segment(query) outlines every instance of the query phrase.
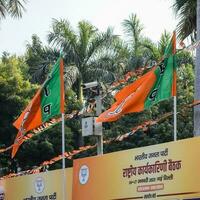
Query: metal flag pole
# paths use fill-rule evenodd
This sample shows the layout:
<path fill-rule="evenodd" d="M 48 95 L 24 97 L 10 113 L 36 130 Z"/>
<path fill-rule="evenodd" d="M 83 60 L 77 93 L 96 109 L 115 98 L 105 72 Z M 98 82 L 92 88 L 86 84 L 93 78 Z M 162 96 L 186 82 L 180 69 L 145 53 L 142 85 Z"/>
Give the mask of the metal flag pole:
<path fill-rule="evenodd" d="M 174 98 L 174 141 L 177 141 L 177 99 L 175 95 Z"/>
<path fill-rule="evenodd" d="M 177 85 L 176 73 L 173 78 L 173 88 L 174 104 L 174 141 L 177 141 L 177 100 L 176 83 Z M 174 30 L 173 34 L 172 47 L 173 51 L 172 49 L 173 53 L 173 66 L 176 67 L 176 57 L 175 59 L 176 53 L 176 33 Z"/>
<path fill-rule="evenodd" d="M 61 108 L 62 124 L 62 172 L 63 170 L 62 182 L 63 200 L 66 200 L 66 182 L 65 165 L 65 119 L 64 104 L 65 96 L 64 91 L 65 93 L 64 84 L 64 65 L 62 57 L 62 49 L 60 52 L 60 69 L 61 73 L 60 74 L 61 78 L 60 78 L 62 83 L 61 84 Z"/>
<path fill-rule="evenodd" d="M 66 191 L 65 193 L 66 189 L 66 181 L 65 166 L 65 153 L 64 155 L 65 151 L 65 122 L 64 117 L 65 119 L 65 115 L 66 114 L 62 113 L 62 162 L 63 178 L 62 183 L 63 187 L 62 190 L 63 188 L 63 200 L 66 200 Z"/>
<path fill-rule="evenodd" d="M 66 114 L 62 113 L 62 168 L 65 169 L 65 158 L 64 154 L 65 152 L 65 123 L 64 119 L 65 115 Z"/>

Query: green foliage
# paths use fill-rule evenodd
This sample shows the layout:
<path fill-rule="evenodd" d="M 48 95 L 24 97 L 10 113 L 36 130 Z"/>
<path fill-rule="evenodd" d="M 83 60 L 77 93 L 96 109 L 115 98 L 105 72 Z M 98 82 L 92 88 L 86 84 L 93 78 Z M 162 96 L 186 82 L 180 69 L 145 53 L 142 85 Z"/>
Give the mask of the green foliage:
<path fill-rule="evenodd" d="M 193 58 L 189 53 L 184 51 L 180 51 L 177 55 L 178 66 L 177 73 L 177 87 L 178 95 L 177 93 L 178 113 L 178 139 L 182 139 L 192 137 L 193 124 L 192 115 L 192 109 L 186 106 L 186 105 L 191 103 L 193 101 L 194 89 L 193 83 L 194 79 Z M 165 142 L 173 141 L 173 115 L 169 117 L 150 127 L 146 130 L 139 130 L 134 133 L 134 135 L 128 138 L 121 142 L 113 142 L 109 145 L 105 145 L 105 153 L 110 152 L 126 149 L 145 146 L 150 145 L 157 144 Z M 154 120 L 160 117 L 166 113 L 173 111 L 173 100 L 169 99 L 161 102 L 153 107 L 149 110 L 144 111 L 140 113 L 135 113 L 123 116 L 122 118 L 115 122 L 108 123 L 104 123 L 104 138 L 106 139 L 115 138 L 119 135 L 130 132 L 132 129 L 143 122 L 150 120 Z"/>
<path fill-rule="evenodd" d="M 23 170 L 28 169 L 29 169 L 35 166 L 39 166 L 43 161 L 50 160 L 50 159 L 59 155 L 62 154 L 62 138 L 61 127 L 61 123 L 59 123 L 59 124 L 50 129 L 46 131 L 45 132 L 33 137 L 33 139 L 29 140 L 23 144 L 20 148 L 18 153 L 16 157 L 18 161 L 19 165 Z M 74 149 L 73 148 L 71 144 L 73 144 L 72 139 L 72 133 L 70 128 L 66 127 L 65 130 L 65 147 L 66 151 L 70 151 Z"/>
<path fill-rule="evenodd" d="M 6 147 L 12 144 L 14 140 L 15 136 L 17 132 L 15 128 L 14 128 L 12 124 L 19 114 L 22 109 L 26 106 L 31 97 L 34 93 L 37 87 L 36 85 L 31 85 L 31 83 L 26 80 L 27 73 L 27 67 L 25 63 L 23 58 L 18 57 L 14 56 L 10 56 L 7 54 L 5 52 L 0 62 L 0 147 Z M 8 164 L 3 161 L 4 157 L 0 157 L 3 167 L 8 166 Z M 8 157 L 8 154 L 3 156 Z"/>
<path fill-rule="evenodd" d="M 76 32 L 70 25 L 69 21 L 65 20 L 55 20 L 54 18 L 52 25 L 51 31 L 48 35 L 48 42 L 57 48 L 63 50 L 63 54 L 65 62 L 65 66 L 74 65 L 74 70 L 77 69 L 79 73 L 74 73 L 77 77 L 72 79 L 77 80 L 73 88 L 77 93 L 79 100 L 81 101 L 83 100 L 81 84 L 84 82 L 88 82 L 96 80 L 103 81 L 114 81 L 116 75 L 118 71 L 117 61 L 120 61 L 119 54 L 113 47 L 115 45 L 114 41 L 118 38 L 113 34 L 113 30 L 109 27 L 105 32 L 101 32 L 93 25 L 86 21 L 80 21 L 78 24 L 78 29 Z M 66 75 L 66 79 L 68 78 Z"/>
<path fill-rule="evenodd" d="M 183 40 L 189 36 L 193 42 L 195 41 L 196 37 L 196 24 L 197 0 L 174 0 L 174 4 L 173 5 L 174 11 L 179 20 L 177 27 L 178 37 L 182 40 Z"/>
<path fill-rule="evenodd" d="M 165 50 L 165 49 L 171 38 L 171 34 L 165 30 L 162 34 L 160 40 L 158 44 L 158 49 L 160 53 L 160 58 L 163 54 L 164 56 Z"/>
<path fill-rule="evenodd" d="M 22 16 L 23 11 L 25 11 L 24 5 L 23 4 L 27 1 L 25 0 L 0 0 L 0 19 L 3 18 L 4 18 L 8 15 L 10 15 L 12 17 L 17 18 L 22 17 Z"/>
<path fill-rule="evenodd" d="M 5 140 L 5 138 L 13 139 L 11 138 L 12 134 L 6 131 L 5 129 L 9 128 L 12 126 L 11 124 L 14 120 L 19 114 L 19 110 L 22 110 L 27 103 L 28 103 L 30 96 L 32 96 L 35 90 L 36 90 L 36 86 L 31 84 L 29 81 L 25 80 L 26 74 L 22 74 L 26 71 L 27 67 L 23 59 L 24 58 L 18 58 L 14 56 L 9 56 L 11 57 L 4 58 L 0 63 L 0 101 L 1 107 L 0 105 L 1 120 L 0 131 L 1 133 L 0 140 L 3 141 L 7 142 L 11 140 Z M 2 132 L 6 133 L 7 134 L 2 134 Z"/>
<path fill-rule="evenodd" d="M 32 38 L 32 42 L 31 44 L 27 44 L 26 61 L 26 62 L 28 66 L 29 67 L 28 72 L 31 78 L 30 81 L 33 83 L 39 83 L 39 84 L 43 83 L 46 78 L 46 77 L 50 70 L 51 66 L 55 63 L 59 56 L 59 52 L 53 49 L 45 47 L 43 47 L 42 43 L 37 35 L 33 35 Z"/>
<path fill-rule="evenodd" d="M 160 60 L 163 54 L 164 50 L 164 49 L 170 38 L 170 34 L 165 31 L 162 35 L 160 40 L 157 44 L 153 42 L 147 37 L 143 36 L 142 32 L 143 30 L 143 26 L 136 14 L 131 14 L 133 15 L 130 15 L 129 19 L 125 19 L 122 24 L 124 29 L 124 32 L 127 37 L 127 47 L 125 48 L 126 52 L 126 58 L 125 56 L 122 62 L 125 64 L 127 70 L 131 71 L 140 67 L 145 66 L 151 66 L 153 65 Z"/>
<path fill-rule="evenodd" d="M 52 24 L 51 31 L 48 36 L 48 41 L 55 49 L 43 45 L 38 36 L 33 34 L 31 43 L 27 45 L 27 50 L 24 57 L 10 56 L 8 53 L 4 52 L 1 58 L 0 65 L 0 148 L 6 147 L 13 143 L 17 130 L 11 125 L 20 114 L 33 96 L 38 86 L 30 83 L 29 80 L 33 83 L 43 83 L 51 67 L 57 59 L 60 53 L 60 49 L 63 49 L 65 67 L 66 103 L 65 109 L 67 113 L 82 109 L 82 96 L 81 83 L 99 80 L 106 86 L 114 81 L 120 79 L 126 72 L 143 65 L 150 65 L 154 62 L 157 62 L 163 56 L 164 49 L 170 38 L 170 34 L 165 31 L 162 35 L 160 41 L 155 43 L 142 35 L 142 25 L 136 15 L 131 15 L 128 20 L 124 20 L 123 24 L 129 40 L 125 41 L 114 35 L 112 29 L 108 28 L 106 32 L 101 32 L 95 27 L 87 21 L 82 21 L 78 23 L 77 32 L 73 29 L 68 21 L 64 20 L 54 20 Z M 25 142 L 20 148 L 15 159 L 11 161 L 8 153 L 1 154 L 0 161 L 1 175 L 10 172 L 16 172 L 18 168 L 25 170 L 37 166 L 43 162 L 61 154 L 61 122 L 53 127 Z M 193 102 L 194 90 L 194 63 L 193 58 L 188 52 L 182 51 L 177 52 L 177 74 L 178 126 L 178 139 L 188 138 L 192 136 L 193 125 L 192 118 L 192 109 L 184 105 Z M 134 134 L 120 142 L 116 141 L 104 145 L 104 152 L 106 153 L 172 141 L 173 139 L 173 116 L 170 116 L 147 128 L 138 130 Z M 118 121 L 110 123 L 104 123 L 103 128 L 104 140 L 109 140 L 123 134 L 130 132 L 134 128 L 146 121 L 151 120 L 155 120 L 163 116 L 165 113 L 172 112 L 173 108 L 173 101 L 172 98 L 151 107 L 151 109 L 138 113 L 134 113 L 124 116 Z M 72 119 L 65 120 L 65 146 L 67 152 L 78 148 L 83 141 L 81 139 L 81 116 L 77 115 Z M 96 148 L 74 155 L 74 159 L 83 157 L 96 155 Z M 109 93 L 103 100 L 104 109 L 107 109 L 114 101 L 112 94 Z M 96 137 L 85 138 L 85 145 L 92 145 L 96 143 Z M 61 168 L 61 161 L 50 166 L 49 170 Z M 66 166 L 72 166 L 72 160 L 66 160 Z M 125 85 L 121 85 L 116 89 L 121 89 Z M 128 81 L 133 82 L 135 77 Z"/>
<path fill-rule="evenodd" d="M 19 165 L 21 169 L 25 170 L 31 168 L 40 164 L 44 161 L 48 160 L 61 154 L 62 154 L 62 143 L 61 122 L 42 133 L 33 137 L 33 139 L 29 140 L 23 144 L 20 148 L 18 153 L 16 157 Z M 65 130 L 65 150 L 68 151 L 72 151 L 77 146 L 76 143 L 76 136 L 77 132 L 80 133 L 80 120 L 78 119 L 74 119 L 72 120 L 66 120 L 65 125 L 66 123 Z M 74 110 L 80 110 L 81 107 L 76 95 L 72 90 L 68 90 L 66 93 L 66 112 L 70 113 Z M 56 169 L 61 168 L 61 161 L 57 164 L 52 166 L 48 169 Z M 66 160 L 66 164 L 71 167 L 72 163 L 72 162 Z M 31 155 L 31 160 L 30 158 Z"/>
<path fill-rule="evenodd" d="M 38 86 L 31 84 L 27 79 L 28 68 L 25 63 L 25 59 L 21 57 L 11 56 L 4 52 L 0 64 L 0 148 L 7 147 L 13 143 L 17 133 L 17 131 L 12 124 L 14 121 L 21 113 L 35 93 Z M 12 170 L 16 172 L 18 167 L 19 167 L 23 170 L 31 168 L 38 165 L 44 161 L 61 154 L 61 123 L 52 128 L 28 141 L 23 144 L 20 148 L 15 159 L 12 161 L 10 157 L 10 152 L 3 153 L 0 159 L 1 166 L 0 167 L 4 169 L 1 173 L 8 173 L 8 171 Z M 74 93 L 69 91 L 67 101 L 68 99 L 67 108 L 70 111 L 79 107 L 79 104 Z M 72 133 L 70 128 L 66 127 L 66 150 L 70 152 L 73 148 Z M 11 161 L 12 162 L 7 162 L 7 160 L 11 160 Z"/>

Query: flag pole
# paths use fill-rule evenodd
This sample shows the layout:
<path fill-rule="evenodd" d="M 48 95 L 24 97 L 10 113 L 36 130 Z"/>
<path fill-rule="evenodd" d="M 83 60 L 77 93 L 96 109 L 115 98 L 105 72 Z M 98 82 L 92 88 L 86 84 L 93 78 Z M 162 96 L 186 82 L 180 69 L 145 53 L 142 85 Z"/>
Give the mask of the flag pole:
<path fill-rule="evenodd" d="M 62 113 L 62 168 L 65 169 L 65 155 L 64 157 L 65 153 L 64 155 L 65 151 L 65 120 L 64 122 L 65 115 L 66 114 Z"/>
<path fill-rule="evenodd" d="M 66 114 L 62 113 L 62 162 L 63 178 L 62 183 L 63 187 L 62 190 L 63 188 L 63 200 L 66 200 L 66 191 L 65 193 L 66 189 L 66 181 L 65 166 L 65 153 L 64 155 L 65 151 L 65 122 L 64 117 L 65 119 L 65 115 Z"/>
<path fill-rule="evenodd" d="M 174 98 L 174 141 L 177 141 L 177 99 L 175 95 Z"/>
<path fill-rule="evenodd" d="M 176 89 L 177 90 L 176 86 L 177 82 L 176 73 L 175 71 L 175 74 L 173 74 L 173 88 L 174 104 L 174 141 L 177 141 L 177 93 Z M 176 71 L 176 59 L 175 57 L 176 53 L 176 33 L 174 30 L 173 34 L 172 47 L 173 51 L 172 49 L 173 53 L 173 68 L 174 66 Z"/>
<path fill-rule="evenodd" d="M 63 196 L 63 200 L 64 200 L 68 199 L 66 197 L 66 181 L 65 164 L 65 118 L 64 105 L 65 97 L 64 80 L 64 65 L 62 55 L 62 49 L 60 52 L 60 68 L 61 74 L 60 72 L 61 86 L 61 109 L 62 125 L 62 168 L 63 172 L 62 183 Z"/>

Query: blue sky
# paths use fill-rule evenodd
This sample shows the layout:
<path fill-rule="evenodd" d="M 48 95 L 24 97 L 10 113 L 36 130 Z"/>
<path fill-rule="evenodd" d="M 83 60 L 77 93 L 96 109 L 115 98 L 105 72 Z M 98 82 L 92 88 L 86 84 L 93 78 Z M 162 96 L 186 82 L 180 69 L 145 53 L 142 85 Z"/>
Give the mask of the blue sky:
<path fill-rule="evenodd" d="M 131 13 L 136 13 L 144 26 L 144 30 L 143 33 L 154 41 L 158 41 L 163 30 L 174 31 L 176 23 L 171 7 L 173 0 L 29 0 L 26 6 L 27 10 L 22 19 L 17 20 L 8 18 L 0 22 L 0 54 L 5 51 L 19 55 L 24 53 L 25 51 L 26 44 L 31 41 L 31 34 L 37 34 L 46 45 L 46 37 L 51 26 L 52 18 L 60 19 L 61 18 L 68 19 L 74 28 L 76 28 L 77 22 L 84 19 L 89 21 L 103 32 L 109 26 L 114 27 L 114 33 L 123 36 L 123 30 L 121 24 L 123 20 L 128 18 Z"/>

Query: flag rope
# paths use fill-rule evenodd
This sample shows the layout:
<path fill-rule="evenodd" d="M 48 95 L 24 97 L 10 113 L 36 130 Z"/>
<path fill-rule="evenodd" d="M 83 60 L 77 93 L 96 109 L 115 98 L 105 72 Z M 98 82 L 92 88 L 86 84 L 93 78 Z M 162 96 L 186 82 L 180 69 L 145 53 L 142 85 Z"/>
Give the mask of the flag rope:
<path fill-rule="evenodd" d="M 135 76 L 136 77 L 141 76 L 143 72 L 147 69 L 147 67 L 143 67 L 139 69 L 138 69 L 133 72 L 127 72 L 129 73 L 125 74 L 124 79 L 121 79 L 117 81 L 113 82 L 107 90 L 106 94 L 102 97 L 105 98 L 107 94 L 112 92 L 112 91 L 116 90 L 117 87 L 125 83 L 131 78 Z M 24 137 L 24 141 L 31 139 L 34 136 L 38 133 L 41 133 L 47 130 L 52 127 L 61 122 L 61 118 L 56 119 L 55 117 L 54 119 L 47 122 L 35 129 L 27 133 Z M 193 44 L 183 48 L 184 49 L 179 49 L 179 51 L 185 50 L 189 51 L 193 51 L 194 50 L 198 47 L 200 46 L 200 40 Z M 65 119 L 72 119 L 76 116 L 81 115 L 83 111 L 74 111 L 70 114 L 66 114 Z M 12 149 L 13 145 L 10 146 L 5 148 L 0 149 L 0 153 L 3 153 Z M 187 107 L 192 107 L 196 105 L 199 105 L 200 103 L 199 101 L 195 100 L 192 104 L 184 105 Z M 142 125 L 140 125 L 136 127 L 142 127 Z M 126 132 L 125 136 L 128 135 Z M 86 112 L 88 111 L 86 108 Z M 120 137 L 122 136 L 117 136 Z"/>
<path fill-rule="evenodd" d="M 61 122 L 61 118 L 54 118 L 47 122 L 27 133 L 23 138 L 24 141 L 26 141 L 30 139 L 37 134 L 42 133 L 56 125 Z M 113 83 L 111 85 L 107 90 L 106 94 L 101 98 L 104 99 L 108 93 L 112 93 L 112 91 L 116 90 L 117 87 L 122 84 L 126 82 L 131 78 L 135 76 L 137 77 L 142 75 L 146 67 L 144 67 L 139 69 L 138 69 L 133 72 L 129 72 L 123 77 L 125 78 L 117 81 L 116 81 Z M 77 110 L 72 111 L 70 114 L 65 114 L 65 119 L 72 119 L 84 114 L 84 113 L 88 113 L 92 112 L 95 106 L 95 102 L 92 102 L 86 107 L 79 111 Z M 11 146 L 0 149 L 0 153 L 3 153 L 9 150 L 14 146 L 12 144 Z M 197 102 L 196 106 L 197 105 L 199 104 L 197 100 L 196 102 L 195 99 L 193 104 L 195 104 Z M 189 105 L 191 105 L 190 103 Z"/>
<path fill-rule="evenodd" d="M 173 116 L 173 112 L 168 112 L 158 118 L 154 120 L 150 120 L 146 121 L 139 125 L 131 129 L 131 131 L 127 133 L 123 134 L 120 135 L 115 138 L 112 138 L 103 142 L 105 144 L 109 144 L 112 142 L 120 142 L 129 137 L 133 135 L 139 130 L 147 131 L 149 127 L 154 125 L 167 119 L 168 117 Z M 40 173 L 43 167 L 49 165 L 51 165 L 63 159 L 63 156 L 61 155 L 60 155 L 53 158 L 48 161 L 43 161 L 38 167 L 33 169 L 20 172 L 16 174 L 15 173 L 11 173 L 0 178 L 0 180 L 8 178 L 30 174 Z M 90 145 L 82 147 L 81 146 L 78 150 L 74 150 L 70 152 L 65 152 L 64 155 L 64 157 L 68 159 L 72 159 L 72 157 L 84 151 L 86 151 L 90 149 L 96 148 L 96 144 L 94 145 Z M 195 106 L 200 104 L 200 100 L 195 100 L 193 103 L 184 105 L 180 110 L 183 111 L 184 108 L 191 108 Z M 180 114 L 180 111 L 179 113 L 176 114 Z"/>

